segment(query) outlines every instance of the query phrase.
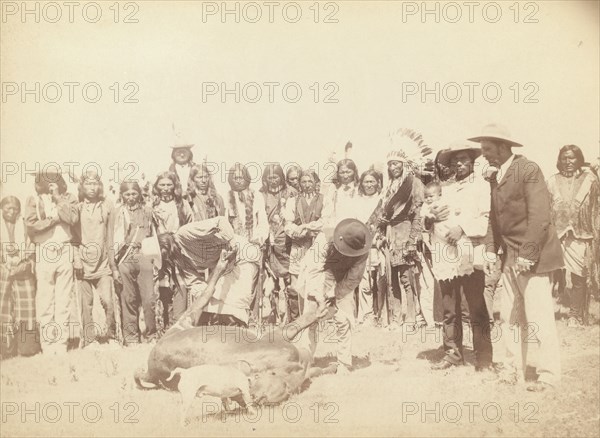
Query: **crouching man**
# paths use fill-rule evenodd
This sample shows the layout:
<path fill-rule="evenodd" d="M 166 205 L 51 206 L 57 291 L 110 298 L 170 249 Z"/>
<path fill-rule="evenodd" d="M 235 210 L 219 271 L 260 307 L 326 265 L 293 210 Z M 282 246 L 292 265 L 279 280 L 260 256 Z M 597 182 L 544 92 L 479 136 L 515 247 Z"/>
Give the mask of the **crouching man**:
<path fill-rule="evenodd" d="M 219 325 L 247 327 L 250 307 L 253 297 L 253 282 L 259 266 L 260 256 L 248 250 L 247 242 L 243 237 L 235 235 L 231 226 L 225 217 L 214 218 L 190 223 L 183 226 L 175 233 L 164 233 L 158 236 L 162 260 L 162 270 L 180 287 L 187 287 L 191 295 L 197 297 L 190 312 L 186 312 L 183 316 L 192 316 L 191 325 Z M 223 256 L 227 258 L 227 268 L 220 278 L 210 274 L 215 283 L 210 289 L 204 279 L 204 269 L 212 271 Z M 175 265 L 181 273 L 182 278 L 178 275 Z M 228 251 L 222 256 L 222 250 Z"/>
<path fill-rule="evenodd" d="M 360 283 L 364 273 L 371 245 L 372 237 L 366 225 L 355 219 L 343 219 L 332 232 L 327 229 L 317 235 L 312 246 L 305 256 L 298 279 L 298 292 L 305 300 L 303 315 L 324 315 L 325 307 L 333 307 L 337 338 L 337 373 L 346 373 L 352 370 L 352 327 L 355 312 L 354 291 Z M 316 349 L 316 322 L 309 329 L 309 337 L 312 355 Z"/>

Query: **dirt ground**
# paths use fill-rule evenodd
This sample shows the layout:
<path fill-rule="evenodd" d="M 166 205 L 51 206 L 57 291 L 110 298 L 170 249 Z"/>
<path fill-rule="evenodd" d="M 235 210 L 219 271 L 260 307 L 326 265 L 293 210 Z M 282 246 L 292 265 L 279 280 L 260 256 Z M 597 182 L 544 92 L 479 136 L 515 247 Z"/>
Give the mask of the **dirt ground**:
<path fill-rule="evenodd" d="M 593 325 L 582 329 L 567 328 L 564 318 L 556 322 L 561 344 L 562 382 L 555 392 L 529 393 L 524 382 L 514 387 L 483 382 L 485 374 L 475 373 L 470 355 L 468 365 L 438 372 L 430 371 L 430 361 L 442 357 L 440 330 L 424 329 L 416 333 L 409 328 L 391 330 L 363 326 L 353 335 L 357 369 L 348 375 L 328 375 L 315 378 L 309 387 L 282 405 L 262 408 L 255 415 L 214 413 L 220 404 L 217 399 L 207 397 L 195 400 L 191 423 L 185 427 L 180 424 L 179 393 L 162 390 L 141 391 L 136 388 L 132 376 L 135 369 L 144 365 L 152 345 L 120 349 L 77 350 L 62 357 L 49 358 L 39 355 L 29 358 L 13 358 L 1 362 L 1 399 L 2 405 L 1 436 L 327 436 L 474 436 L 485 437 L 540 436 L 597 437 L 600 431 L 599 394 L 600 331 L 598 302 L 592 302 Z M 333 360 L 334 345 L 322 343 L 317 351 L 318 362 L 323 363 Z M 534 350 L 531 364 L 536 365 Z"/>

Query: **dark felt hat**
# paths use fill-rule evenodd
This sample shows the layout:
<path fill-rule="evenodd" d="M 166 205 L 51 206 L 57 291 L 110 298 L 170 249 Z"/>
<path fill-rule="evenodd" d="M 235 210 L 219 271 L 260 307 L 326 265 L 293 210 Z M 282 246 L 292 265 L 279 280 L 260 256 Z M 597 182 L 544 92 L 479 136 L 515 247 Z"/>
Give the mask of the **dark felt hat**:
<path fill-rule="evenodd" d="M 370 251 L 372 240 L 372 236 L 367 226 L 362 222 L 356 219 L 349 218 L 341 221 L 336 227 L 333 234 L 333 243 L 336 249 L 343 255 L 350 257 L 362 256 Z"/>

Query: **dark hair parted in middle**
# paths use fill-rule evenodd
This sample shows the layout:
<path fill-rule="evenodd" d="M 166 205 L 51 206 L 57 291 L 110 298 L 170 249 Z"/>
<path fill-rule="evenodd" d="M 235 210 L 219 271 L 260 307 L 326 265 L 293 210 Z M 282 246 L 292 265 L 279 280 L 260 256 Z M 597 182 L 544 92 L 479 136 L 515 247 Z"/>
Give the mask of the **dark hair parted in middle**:
<path fill-rule="evenodd" d="M 337 167 L 336 172 L 332 180 L 332 181 L 336 188 L 338 188 L 341 186 L 341 182 L 339 180 L 339 172 L 342 167 L 346 167 L 352 170 L 354 174 L 353 179 L 354 185 L 357 185 L 359 182 L 359 175 L 357 167 L 354 161 L 351 159 L 346 158 L 341 160 L 337 163 Z"/>
<path fill-rule="evenodd" d="M 577 166 L 579 170 L 585 163 L 584 156 L 582 150 L 577 146 L 572 144 L 570 145 L 566 145 L 560 148 L 558 156 L 556 166 L 559 171 L 563 171 L 561 160 L 561 155 L 566 152 L 571 151 L 573 152 L 577 161 Z"/>

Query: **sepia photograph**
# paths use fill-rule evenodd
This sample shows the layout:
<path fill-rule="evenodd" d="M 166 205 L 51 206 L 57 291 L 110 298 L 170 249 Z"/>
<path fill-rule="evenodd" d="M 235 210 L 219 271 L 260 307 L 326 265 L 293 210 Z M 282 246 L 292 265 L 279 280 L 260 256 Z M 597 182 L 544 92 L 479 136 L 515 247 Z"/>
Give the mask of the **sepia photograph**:
<path fill-rule="evenodd" d="M 205 1 L 193 0 L 0 1 L 0 437 L 262 437 L 598 437 L 600 426 L 600 4 L 597 0 L 400 1 L 390 0 Z"/>

